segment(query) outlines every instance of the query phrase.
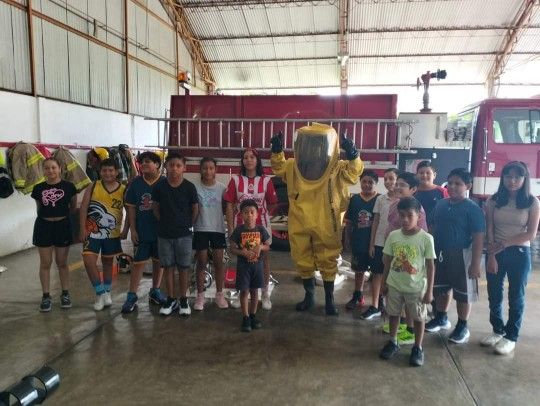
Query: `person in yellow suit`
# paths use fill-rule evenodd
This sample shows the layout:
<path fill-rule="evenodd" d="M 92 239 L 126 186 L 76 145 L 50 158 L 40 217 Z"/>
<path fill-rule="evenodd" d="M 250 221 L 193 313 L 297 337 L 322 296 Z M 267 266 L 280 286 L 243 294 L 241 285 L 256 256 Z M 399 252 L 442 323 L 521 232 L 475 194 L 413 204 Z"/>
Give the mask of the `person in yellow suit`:
<path fill-rule="evenodd" d="M 331 126 L 315 123 L 298 129 L 294 136 L 294 158 L 285 159 L 281 134 L 274 135 L 271 140 L 272 150 L 271 163 L 274 174 L 282 178 L 286 184 L 289 202 L 288 229 L 292 257 L 303 281 L 305 292 L 304 300 L 296 305 L 296 311 L 306 311 L 314 306 L 315 279 L 314 275 L 315 269 L 321 272 L 324 283 L 326 315 L 338 315 L 333 296 L 335 276 L 337 272 L 337 261 L 342 249 L 341 238 L 341 229 L 343 216 L 349 201 L 348 187 L 358 181 L 364 166 L 352 141 L 342 136 L 341 145 L 345 152 L 347 160 L 339 160 L 340 145 L 336 131 Z"/>

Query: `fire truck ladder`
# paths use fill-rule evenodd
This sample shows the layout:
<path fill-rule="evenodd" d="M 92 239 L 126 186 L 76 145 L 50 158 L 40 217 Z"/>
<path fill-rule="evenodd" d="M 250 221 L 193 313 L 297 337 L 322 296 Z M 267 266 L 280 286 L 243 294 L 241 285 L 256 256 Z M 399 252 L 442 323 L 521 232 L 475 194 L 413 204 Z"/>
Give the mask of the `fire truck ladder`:
<path fill-rule="evenodd" d="M 160 145 L 150 145 L 146 147 L 173 149 L 191 149 L 231 151 L 238 151 L 250 147 L 264 150 L 270 148 L 270 137 L 279 131 L 283 131 L 284 150 L 289 152 L 293 151 L 293 138 L 296 129 L 315 122 L 326 124 L 334 127 L 339 134 L 343 133 L 350 137 L 362 154 L 417 154 L 416 150 L 410 148 L 412 128 L 416 122 L 391 119 L 282 119 L 211 118 L 157 118 L 145 117 L 145 120 L 157 121 L 158 141 Z"/>

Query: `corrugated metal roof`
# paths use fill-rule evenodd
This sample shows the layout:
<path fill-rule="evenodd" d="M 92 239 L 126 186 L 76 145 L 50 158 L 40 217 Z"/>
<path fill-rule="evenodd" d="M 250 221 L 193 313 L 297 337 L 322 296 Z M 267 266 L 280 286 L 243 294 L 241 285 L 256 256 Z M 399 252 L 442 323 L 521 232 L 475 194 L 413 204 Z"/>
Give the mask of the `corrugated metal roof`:
<path fill-rule="evenodd" d="M 447 69 L 449 75 L 446 83 L 484 83 L 497 55 L 501 50 L 506 30 L 521 9 L 524 0 L 350 0 L 348 21 L 349 85 L 412 84 L 422 72 L 439 68 Z M 204 52 L 220 89 L 339 86 L 340 80 L 338 60 L 339 42 L 339 0 L 271 4 L 268 0 L 256 5 L 254 1 L 213 2 L 208 0 L 177 0 L 178 3 L 202 4 L 206 7 L 186 7 L 186 12 L 195 35 L 201 39 Z M 534 27 L 524 29 L 507 66 L 507 72 L 515 59 L 518 65 L 528 64 L 540 51 L 540 6 L 536 5 L 535 13 L 529 23 Z M 501 81 L 511 81 L 519 76 L 509 73 L 501 76 Z"/>

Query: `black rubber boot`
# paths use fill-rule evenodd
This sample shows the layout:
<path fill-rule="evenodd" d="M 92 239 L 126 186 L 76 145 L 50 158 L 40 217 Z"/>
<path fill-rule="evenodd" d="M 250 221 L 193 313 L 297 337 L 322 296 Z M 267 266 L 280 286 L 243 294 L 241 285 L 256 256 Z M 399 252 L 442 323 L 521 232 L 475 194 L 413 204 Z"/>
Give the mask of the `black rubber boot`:
<path fill-rule="evenodd" d="M 335 305 L 334 302 L 334 298 L 333 294 L 334 290 L 334 282 L 332 281 L 324 281 L 325 299 L 325 305 L 326 315 L 333 316 L 337 316 L 338 314 L 338 310 Z"/>
<path fill-rule="evenodd" d="M 302 302 L 297 303 L 296 308 L 297 311 L 306 311 L 314 307 L 315 303 L 314 299 L 315 287 L 315 278 L 311 278 L 309 279 L 303 279 L 303 284 L 305 291 L 305 296 Z"/>

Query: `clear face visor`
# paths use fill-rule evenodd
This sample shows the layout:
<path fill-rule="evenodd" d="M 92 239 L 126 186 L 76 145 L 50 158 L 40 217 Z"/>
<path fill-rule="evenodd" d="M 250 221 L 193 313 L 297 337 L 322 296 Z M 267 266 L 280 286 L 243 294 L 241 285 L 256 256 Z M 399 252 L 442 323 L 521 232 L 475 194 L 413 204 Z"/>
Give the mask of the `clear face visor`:
<path fill-rule="evenodd" d="M 325 172 L 333 156 L 336 143 L 335 141 L 336 133 L 324 133 L 319 135 L 300 133 L 296 132 L 294 136 L 294 145 L 295 161 L 298 169 L 303 177 L 307 180 L 316 180 L 321 178 Z"/>

